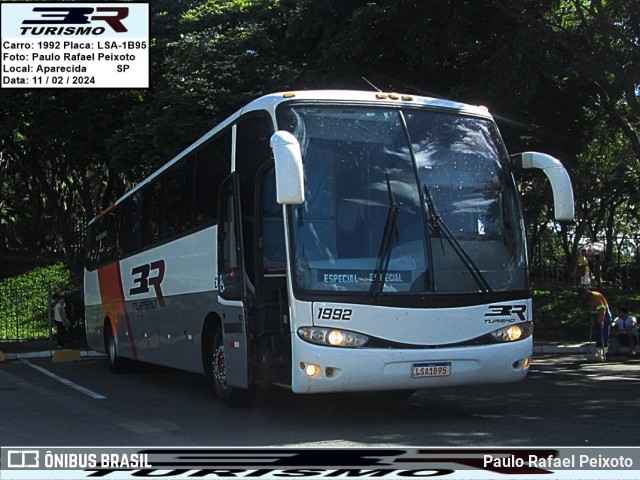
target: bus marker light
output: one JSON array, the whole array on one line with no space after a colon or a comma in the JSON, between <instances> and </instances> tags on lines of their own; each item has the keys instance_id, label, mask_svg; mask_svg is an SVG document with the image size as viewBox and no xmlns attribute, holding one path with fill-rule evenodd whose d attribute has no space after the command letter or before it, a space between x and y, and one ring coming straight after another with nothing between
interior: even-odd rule
<instances>
[{"instance_id":1,"label":"bus marker light","mask_svg":"<svg viewBox=\"0 0 640 480\"><path fill-rule=\"evenodd\" d=\"M300 366L308 377L313 378L319 376L321 370L319 366L315 364L311 364L301 363Z\"/></svg>"},{"instance_id":2,"label":"bus marker light","mask_svg":"<svg viewBox=\"0 0 640 480\"><path fill-rule=\"evenodd\" d=\"M530 366L532 361L531 357L527 357L527 358L519 360L514 362L512 366L514 370L527 370Z\"/></svg>"}]
</instances>

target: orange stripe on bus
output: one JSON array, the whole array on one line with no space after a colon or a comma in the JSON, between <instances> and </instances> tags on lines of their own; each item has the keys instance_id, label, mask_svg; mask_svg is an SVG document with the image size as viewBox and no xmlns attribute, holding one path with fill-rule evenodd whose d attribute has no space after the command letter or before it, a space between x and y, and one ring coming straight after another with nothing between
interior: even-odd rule
<instances>
[{"instance_id":1,"label":"orange stripe on bus","mask_svg":"<svg viewBox=\"0 0 640 480\"><path fill-rule=\"evenodd\" d=\"M98 276L101 299L104 314L110 321L113 334L117 335L119 324L124 319L126 325L134 359L137 359L138 355L134 336L132 330L127 308L126 309L125 298L121 278L119 262L115 262L98 269Z\"/></svg>"}]
</instances>

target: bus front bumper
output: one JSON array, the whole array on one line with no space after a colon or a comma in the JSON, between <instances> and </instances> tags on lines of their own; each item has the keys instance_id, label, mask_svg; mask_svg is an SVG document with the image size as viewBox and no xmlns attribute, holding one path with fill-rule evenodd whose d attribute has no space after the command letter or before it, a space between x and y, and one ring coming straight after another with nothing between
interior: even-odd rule
<instances>
[{"instance_id":1,"label":"bus front bumper","mask_svg":"<svg viewBox=\"0 0 640 480\"><path fill-rule=\"evenodd\" d=\"M295 393L315 393L365 391L406 390L473 384L518 382L527 376L532 354L532 336L520 341L484 346L429 349L353 349L318 346L296 339L292 370L292 388Z\"/></svg>"}]
</instances>

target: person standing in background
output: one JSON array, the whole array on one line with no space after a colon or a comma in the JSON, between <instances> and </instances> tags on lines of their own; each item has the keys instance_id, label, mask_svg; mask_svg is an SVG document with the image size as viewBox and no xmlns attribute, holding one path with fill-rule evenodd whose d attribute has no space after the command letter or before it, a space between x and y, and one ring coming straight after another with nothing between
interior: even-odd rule
<instances>
[{"instance_id":1,"label":"person standing in background","mask_svg":"<svg viewBox=\"0 0 640 480\"><path fill-rule=\"evenodd\" d=\"M608 360L608 354L609 332L612 317L607 300L603 294L599 292L591 290L585 287L579 287L578 292L579 296L586 302L590 315L592 326L592 332L595 327L596 335L596 347L602 354L604 360Z\"/></svg>"},{"instance_id":2,"label":"person standing in background","mask_svg":"<svg viewBox=\"0 0 640 480\"><path fill-rule=\"evenodd\" d=\"M637 342L637 321L635 316L629 314L629 309L624 306L618 307L619 314L615 319L613 323L612 329L617 336L626 336L628 340L630 348L630 355L635 355L635 346Z\"/></svg>"},{"instance_id":3,"label":"person standing in background","mask_svg":"<svg viewBox=\"0 0 640 480\"><path fill-rule=\"evenodd\" d=\"M591 275L590 268L587 256L587 248L582 248L579 255L578 262L576 270L576 276L578 280L580 286L588 287L591 283Z\"/></svg>"},{"instance_id":4,"label":"person standing in background","mask_svg":"<svg viewBox=\"0 0 640 480\"><path fill-rule=\"evenodd\" d=\"M64 348L67 337L67 331L70 326L70 323L66 315L64 298L59 294L54 294L54 318L57 330L56 329L57 348Z\"/></svg>"}]
</instances>

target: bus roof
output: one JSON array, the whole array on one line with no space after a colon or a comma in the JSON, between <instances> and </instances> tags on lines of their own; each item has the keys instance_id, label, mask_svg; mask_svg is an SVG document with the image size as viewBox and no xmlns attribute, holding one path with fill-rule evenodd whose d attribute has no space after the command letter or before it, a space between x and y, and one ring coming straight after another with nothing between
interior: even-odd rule
<instances>
[{"instance_id":1,"label":"bus roof","mask_svg":"<svg viewBox=\"0 0 640 480\"><path fill-rule=\"evenodd\" d=\"M466 104L444 99L396 93L352 90L309 90L307 91L294 91L273 93L257 98L246 105L217 125L188 147L143 180L117 200L110 208L118 204L142 188L189 153L197 148L220 131L233 123L242 115L254 111L265 111L274 112L277 106L283 103L294 101L309 101L366 104L396 106L423 107L449 111L492 119L486 107ZM89 223L91 223L105 212L99 212Z\"/></svg>"},{"instance_id":2,"label":"bus roof","mask_svg":"<svg viewBox=\"0 0 640 480\"><path fill-rule=\"evenodd\" d=\"M419 106L450 110L475 115L491 118L486 108L481 106L475 106L444 99L396 93L348 90L310 90L308 91L296 91L273 93L259 98L251 102L242 109L241 113L253 110L267 109L276 106L281 103L293 100L302 100L327 102L327 101L383 104L394 105L404 104L410 106Z\"/></svg>"}]
</instances>

